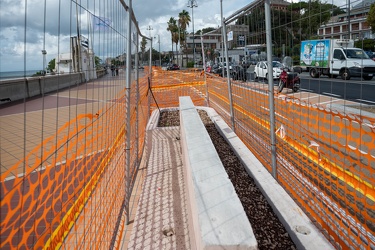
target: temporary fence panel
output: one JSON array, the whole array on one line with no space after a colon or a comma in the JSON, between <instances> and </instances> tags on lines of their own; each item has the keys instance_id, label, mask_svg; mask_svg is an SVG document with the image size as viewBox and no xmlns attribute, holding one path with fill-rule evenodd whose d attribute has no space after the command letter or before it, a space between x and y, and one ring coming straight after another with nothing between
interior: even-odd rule
<instances>
[{"instance_id":1,"label":"temporary fence panel","mask_svg":"<svg viewBox=\"0 0 375 250\"><path fill-rule=\"evenodd\" d=\"M43 93L39 98L25 99L20 103L1 109L0 113L1 155L1 201L0 249L39 249L43 248L84 249L101 249L120 248L125 229L129 208L129 199L143 153L145 129L150 113L148 102L147 74L140 72L142 78L135 79L138 69L132 62L126 65L126 50L130 45L131 58L137 53L139 32L136 21L128 17L133 14L123 0L104 2L105 8L97 2L73 3L60 3L59 8L52 8L53 2L32 3L23 10L26 21L33 8L47 9L40 17L43 25L56 23L55 30L56 48L49 49L48 54L55 54L57 74L48 77L58 82L67 79L67 75L74 77L81 71L83 81L68 87L61 82L55 92ZM44 32L44 46L48 45L47 40L49 33ZM131 28L131 38L125 33ZM29 43L28 37L25 33L25 43ZM47 79L41 76L42 85ZM30 60L25 52L25 61ZM67 71L61 70L65 64ZM129 81L130 91L126 86ZM129 71L130 78L125 77ZM55 19L49 20L52 15Z\"/></svg>"}]
</instances>

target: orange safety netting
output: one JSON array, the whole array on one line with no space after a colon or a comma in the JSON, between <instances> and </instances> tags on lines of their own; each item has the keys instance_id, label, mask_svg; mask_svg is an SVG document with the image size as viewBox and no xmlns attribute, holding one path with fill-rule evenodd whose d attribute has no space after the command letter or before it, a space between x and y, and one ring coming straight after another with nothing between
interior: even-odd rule
<instances>
[{"instance_id":1,"label":"orange safety netting","mask_svg":"<svg viewBox=\"0 0 375 250\"><path fill-rule=\"evenodd\" d=\"M79 116L65 125L52 137L47 139L17 164L27 164L27 173L8 178L9 172L17 170L18 165L1 177L2 205L8 214L1 221L1 234L7 236L0 248L29 247L29 242L36 242L35 247L57 247L63 245L73 249L118 247L119 236L113 237L116 229L121 236L124 225L124 217L119 216L126 205L121 197L128 197L129 188L136 172L136 163L144 145L144 130L149 114L147 107L151 95L147 95L148 87L147 77L140 82L140 97L137 102L135 92L131 93L131 140L130 168L126 170L125 144L126 140L126 123L125 90L118 95L118 101L95 114L87 114ZM374 168L375 120L369 117L349 115L333 110L328 110L294 98L275 98L277 172L278 180L334 245L343 249L364 247L369 248L375 245ZM190 96L196 106L210 105L219 113L227 123L231 124L228 84L225 78L204 75L201 71L171 71L153 70L150 84L154 98L151 103L151 108L162 107L178 107L178 96ZM251 88L236 82L231 85L232 91L234 126L235 132L265 166L271 172L270 121L268 91L255 87ZM135 131L135 121L139 122ZM136 142L140 147L135 150Z\"/></svg>"},{"instance_id":2,"label":"orange safety netting","mask_svg":"<svg viewBox=\"0 0 375 250\"><path fill-rule=\"evenodd\" d=\"M119 92L115 100L110 102L102 109L93 114L83 114L68 122L57 131L55 135L48 137L16 164L1 175L1 236L0 249L6 249L57 248L63 245L69 249L98 248L107 249L111 246L119 246L119 237L115 237L124 227L124 219L118 216L124 213L136 173L137 165L141 156L144 140L144 129L148 120L146 79L143 79L139 94L140 98L136 100L137 90L132 86L130 105L131 138L129 147L130 165L126 165L125 145L127 136L126 107L127 94L125 89ZM17 172L25 165L25 172Z\"/></svg>"},{"instance_id":3,"label":"orange safety netting","mask_svg":"<svg viewBox=\"0 0 375 250\"><path fill-rule=\"evenodd\" d=\"M277 144L277 167L278 180L300 205L326 236L336 247L346 249L362 246L369 247L375 245L374 189L373 185L374 179L373 174L375 151L374 147L375 139L375 120L368 117L343 114L335 110L328 110L294 98L286 99L275 98L275 104ZM233 105L234 123L236 133L247 145L271 173L271 167L270 122L268 90L244 87L239 81L237 84L231 84ZM204 83L204 77L197 73L191 73L191 80L185 78L190 73L180 72L181 77L177 81L169 80L177 77L177 72L157 72L165 81L154 83L153 88L160 106L178 106L178 96L190 95L195 105L203 105L206 101L199 98L208 96L209 104L231 125L231 121L227 79L210 75L207 79L207 87Z\"/></svg>"}]
</instances>

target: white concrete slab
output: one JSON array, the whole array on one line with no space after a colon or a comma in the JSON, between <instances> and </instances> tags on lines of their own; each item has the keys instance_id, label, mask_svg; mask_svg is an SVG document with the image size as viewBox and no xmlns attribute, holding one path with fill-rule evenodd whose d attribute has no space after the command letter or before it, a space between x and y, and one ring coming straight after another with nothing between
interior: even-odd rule
<instances>
[{"instance_id":1,"label":"white concrete slab","mask_svg":"<svg viewBox=\"0 0 375 250\"><path fill-rule=\"evenodd\" d=\"M257 249L257 243L250 224L240 201L215 149L209 136L190 98L191 97L180 97L180 117L181 143L183 155L183 160L187 178L186 182L190 206L189 213L189 228L195 234L189 238L194 241L191 245L196 249Z\"/></svg>"}]
</instances>

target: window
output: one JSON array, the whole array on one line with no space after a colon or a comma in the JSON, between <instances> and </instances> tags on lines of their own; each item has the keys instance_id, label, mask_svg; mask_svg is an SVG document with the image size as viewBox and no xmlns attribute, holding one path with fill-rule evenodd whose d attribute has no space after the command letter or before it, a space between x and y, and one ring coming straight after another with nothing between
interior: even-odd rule
<instances>
[{"instance_id":1,"label":"window","mask_svg":"<svg viewBox=\"0 0 375 250\"><path fill-rule=\"evenodd\" d=\"M344 56L341 50L337 49L334 50L333 58L335 59L342 60L342 59Z\"/></svg>"}]
</instances>

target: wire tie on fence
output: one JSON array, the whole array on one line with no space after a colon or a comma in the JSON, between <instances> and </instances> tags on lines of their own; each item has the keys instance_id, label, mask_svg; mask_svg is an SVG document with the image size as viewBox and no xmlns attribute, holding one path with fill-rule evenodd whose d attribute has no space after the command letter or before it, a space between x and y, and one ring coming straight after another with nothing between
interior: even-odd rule
<instances>
[{"instance_id":1,"label":"wire tie on fence","mask_svg":"<svg viewBox=\"0 0 375 250\"><path fill-rule=\"evenodd\" d=\"M276 131L275 133L278 133L279 132L281 138L284 139L285 137L285 133L286 135L285 129L283 125L281 125Z\"/></svg>"},{"instance_id":2,"label":"wire tie on fence","mask_svg":"<svg viewBox=\"0 0 375 250\"><path fill-rule=\"evenodd\" d=\"M319 157L319 161L321 161L320 152L319 150L320 146L317 142L313 141L310 141L310 143L309 148L314 147L316 147L317 152Z\"/></svg>"}]
</instances>

